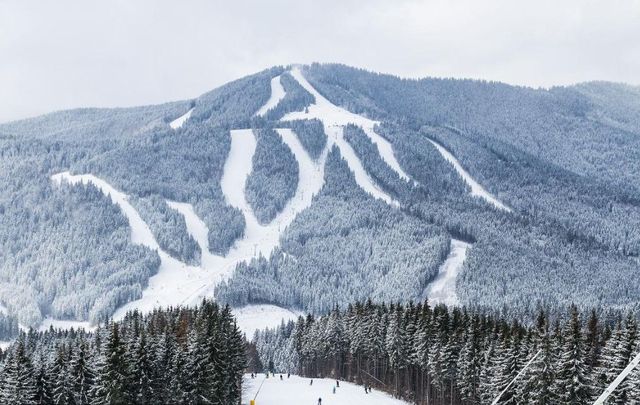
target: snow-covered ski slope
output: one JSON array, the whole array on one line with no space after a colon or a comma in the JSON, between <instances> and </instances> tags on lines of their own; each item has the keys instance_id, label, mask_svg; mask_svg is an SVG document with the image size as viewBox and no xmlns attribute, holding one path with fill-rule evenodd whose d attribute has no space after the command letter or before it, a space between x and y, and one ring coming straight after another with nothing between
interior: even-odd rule
<instances>
[{"instance_id":1,"label":"snow-covered ski slope","mask_svg":"<svg viewBox=\"0 0 640 405\"><path fill-rule=\"evenodd\" d=\"M172 129L177 129L183 126L186 121L190 118L194 109L195 108L192 108L183 115L174 120L169 124Z\"/></svg>"},{"instance_id":2,"label":"snow-covered ski slope","mask_svg":"<svg viewBox=\"0 0 640 405\"><path fill-rule=\"evenodd\" d=\"M303 111L289 113L282 118L283 121L303 119L317 119L321 121L329 138L329 146L337 145L343 157L347 162L351 170L355 175L357 184L367 192L376 198L381 199L391 204L399 205L394 199L379 188L363 167L359 159L350 146L343 138L343 128L350 123L362 128L367 135L376 146L383 161L405 181L410 181L409 177L401 167L395 156L392 146L388 141L375 132L374 128L378 122L350 112L333 104L319 93L305 78L299 68L295 67L290 72L293 78L306 90L315 97L315 102Z\"/></svg>"},{"instance_id":3,"label":"snow-covered ski slope","mask_svg":"<svg viewBox=\"0 0 640 405\"><path fill-rule=\"evenodd\" d=\"M471 189L471 195L484 199L487 202L497 208L508 212L512 212L511 208L505 205L483 187L465 170L454 155L436 141L429 139L430 142L435 146L438 151L446 160L452 164L457 172L470 187Z\"/></svg>"},{"instance_id":4,"label":"snow-covered ski slope","mask_svg":"<svg viewBox=\"0 0 640 405\"><path fill-rule=\"evenodd\" d=\"M438 275L435 278L427 287L423 295L423 299L427 298L432 305L443 303L449 306L454 306L460 304L456 292L456 280L457 276L461 270L465 259L466 259L467 251L471 246L470 244L456 239L452 239L450 251L445 261L439 269Z\"/></svg>"},{"instance_id":5,"label":"snow-covered ski slope","mask_svg":"<svg viewBox=\"0 0 640 405\"><path fill-rule=\"evenodd\" d=\"M258 304L256 305L249 305L239 308L234 308L233 313L236 319L241 332L245 334L248 339L251 340L256 330L262 330L275 327L282 322L295 321L300 316L305 314L299 311L295 311L268 304Z\"/></svg>"},{"instance_id":6,"label":"snow-covered ski slope","mask_svg":"<svg viewBox=\"0 0 640 405\"><path fill-rule=\"evenodd\" d=\"M270 97L266 103L256 112L255 116L263 116L270 110L278 105L280 101L284 98L286 94L280 80L280 76L275 76L271 81L271 93Z\"/></svg>"},{"instance_id":7,"label":"snow-covered ski slope","mask_svg":"<svg viewBox=\"0 0 640 405\"><path fill-rule=\"evenodd\" d=\"M371 393L365 393L364 387L340 380L340 386L333 394L333 387L337 385L335 379L312 379L314 384L310 385L310 379L292 375L289 379L285 373L280 381L279 373L266 379L264 374L259 374L254 380L245 374L243 384L242 405L250 405L250 400L255 399L255 405L318 405L318 399L322 398L322 405L408 405L407 402L396 399L385 393L373 389Z\"/></svg>"},{"instance_id":8,"label":"snow-covered ski slope","mask_svg":"<svg viewBox=\"0 0 640 405\"><path fill-rule=\"evenodd\" d=\"M172 257L161 249L150 229L133 206L128 201L128 196L117 190L105 181L91 174L73 175L67 172L57 174L51 177L56 184L65 181L71 184L92 183L120 207L130 224L132 243L145 246L158 252L161 262L158 273L150 278L141 298L125 305L116 311L114 318L120 320L128 310L137 309L145 312L159 306L181 305L196 305L203 297L212 296L214 287L221 281L229 277L237 264L259 255L268 256L278 246L281 234L300 212L311 205L313 196L318 193L324 184L324 165L328 150L326 148L317 163L309 156L293 131L289 129L277 129L278 133L294 155L299 165L299 182L295 194L271 223L264 225L259 224L245 197L244 186L252 168L252 160L256 145L256 138L251 130L231 130L231 148L224 166L221 188L228 203L242 211L246 222L244 236L234 244L227 255L223 257L210 253L208 243L208 228L195 212L194 208L188 203L168 201L168 205L183 215L190 235L196 240L202 251L201 266L190 266ZM265 306L253 306L235 311L240 315L239 327L250 336L257 327L276 326L281 320L295 319L299 314L273 305ZM57 320L50 320L47 325L67 325Z\"/></svg>"}]
</instances>

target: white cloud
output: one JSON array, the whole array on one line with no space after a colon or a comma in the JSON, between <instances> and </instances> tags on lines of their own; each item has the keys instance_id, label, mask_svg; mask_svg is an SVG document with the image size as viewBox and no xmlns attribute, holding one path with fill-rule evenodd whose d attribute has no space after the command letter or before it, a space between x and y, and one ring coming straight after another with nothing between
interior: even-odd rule
<instances>
[{"instance_id":1,"label":"white cloud","mask_svg":"<svg viewBox=\"0 0 640 405\"><path fill-rule=\"evenodd\" d=\"M599 79L640 84L640 0L576 0L554 1L477 0L381 1L328 0L222 1L199 0L187 1L148 0L99 2L79 0L36 1L26 0L0 0L0 122L60 109L84 106L118 106L146 104L193 97L228 81L273 65L312 61L338 62L409 77L432 76L480 78L533 86L545 86Z\"/></svg>"}]
</instances>

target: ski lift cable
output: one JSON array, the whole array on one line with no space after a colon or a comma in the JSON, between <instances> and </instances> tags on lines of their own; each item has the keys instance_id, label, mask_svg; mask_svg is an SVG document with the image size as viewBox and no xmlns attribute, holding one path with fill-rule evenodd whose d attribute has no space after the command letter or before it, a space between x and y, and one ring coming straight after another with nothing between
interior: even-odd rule
<instances>
[{"instance_id":1,"label":"ski lift cable","mask_svg":"<svg viewBox=\"0 0 640 405\"><path fill-rule=\"evenodd\" d=\"M496 405L499 401L503 395L515 382L538 356L541 352L543 350L538 350L538 351L527 363L520 371L511 381L494 400L491 405Z\"/></svg>"}]
</instances>

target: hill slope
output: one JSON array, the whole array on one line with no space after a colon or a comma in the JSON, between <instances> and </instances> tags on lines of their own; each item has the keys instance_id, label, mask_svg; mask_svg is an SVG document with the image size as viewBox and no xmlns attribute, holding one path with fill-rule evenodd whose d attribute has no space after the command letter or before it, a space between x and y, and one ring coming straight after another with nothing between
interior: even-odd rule
<instances>
[{"instance_id":1,"label":"hill slope","mask_svg":"<svg viewBox=\"0 0 640 405\"><path fill-rule=\"evenodd\" d=\"M37 325L46 317L96 322L108 315L122 316L127 309L195 303L210 295L235 306L259 305L283 314L279 307L320 313L355 300L405 301L424 297L522 314L532 313L538 303L554 308L574 302L587 306L636 307L639 299L640 196L640 96L634 87L603 83L539 90L468 80L405 80L337 65L313 65L300 67L276 67L236 81L189 101L129 109L73 110L0 125L0 302L25 325Z\"/></svg>"}]
</instances>

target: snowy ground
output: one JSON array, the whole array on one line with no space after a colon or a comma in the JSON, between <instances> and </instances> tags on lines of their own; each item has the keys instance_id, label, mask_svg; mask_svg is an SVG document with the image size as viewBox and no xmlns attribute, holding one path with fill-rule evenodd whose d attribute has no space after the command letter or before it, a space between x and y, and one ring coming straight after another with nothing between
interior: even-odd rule
<instances>
[{"instance_id":1,"label":"snowy ground","mask_svg":"<svg viewBox=\"0 0 640 405\"><path fill-rule=\"evenodd\" d=\"M255 405L318 405L318 399L322 398L322 405L358 405L362 404L375 405L408 405L408 403L394 398L387 394L374 390L370 394L365 394L364 387L341 381L334 395L333 388L336 384L336 380L330 379L313 379L313 385L310 385L310 379L293 376L289 378L285 375L281 381L278 374L274 377L265 378L264 374L259 374L257 378L253 379L246 375L244 379L242 405L248 405L251 399L255 399Z\"/></svg>"},{"instance_id":2,"label":"snowy ground","mask_svg":"<svg viewBox=\"0 0 640 405\"><path fill-rule=\"evenodd\" d=\"M378 122L350 112L333 104L319 93L304 77L299 68L293 68L290 73L302 87L315 97L315 103L311 105L304 111L290 113L284 116L282 121L302 119L319 119L323 124L329 139L329 147L335 144L340 150L341 154L347 162L351 170L355 175L357 184L374 197L397 206L398 204L393 198L381 190L367 173L359 159L348 143L343 137L342 132L345 125L354 124L362 128L376 146L381 157L389 167L395 171L402 179L409 180L409 176L403 170L395 157L392 146L386 139L375 133L374 128Z\"/></svg>"},{"instance_id":3,"label":"snowy ground","mask_svg":"<svg viewBox=\"0 0 640 405\"><path fill-rule=\"evenodd\" d=\"M443 157L452 164L457 172L470 187L472 196L478 196L497 208L509 212L513 212L510 208L501 202L480 185L462 166L455 156L441 145L433 140L429 140L436 148Z\"/></svg>"},{"instance_id":4,"label":"snowy ground","mask_svg":"<svg viewBox=\"0 0 640 405\"><path fill-rule=\"evenodd\" d=\"M281 100L285 97L286 94L280 80L280 76L275 76L271 81L271 94L269 100L257 111L256 116L263 116L271 109L277 106Z\"/></svg>"},{"instance_id":5,"label":"snowy ground","mask_svg":"<svg viewBox=\"0 0 640 405\"><path fill-rule=\"evenodd\" d=\"M183 126L185 122L189 119L193 111L192 107L190 110L180 117L179 117L173 121L169 124L172 129L177 129Z\"/></svg>"},{"instance_id":6,"label":"snowy ground","mask_svg":"<svg viewBox=\"0 0 640 405\"><path fill-rule=\"evenodd\" d=\"M279 325L282 321L287 322L290 320L297 320L298 316L305 315L301 312L295 311L272 305L263 304L261 305L250 305L240 308L234 308L233 313L236 318L239 327L249 340L251 340L256 330L263 330L268 327L271 328Z\"/></svg>"},{"instance_id":7,"label":"snowy ground","mask_svg":"<svg viewBox=\"0 0 640 405\"><path fill-rule=\"evenodd\" d=\"M461 269L467 254L467 250L472 246L470 244L456 239L451 239L451 249L447 258L440 268L438 274L434 280L429 284L425 290L423 298L428 298L430 303L434 305L442 303L448 306L454 306L460 304L456 292L456 279Z\"/></svg>"}]
</instances>

